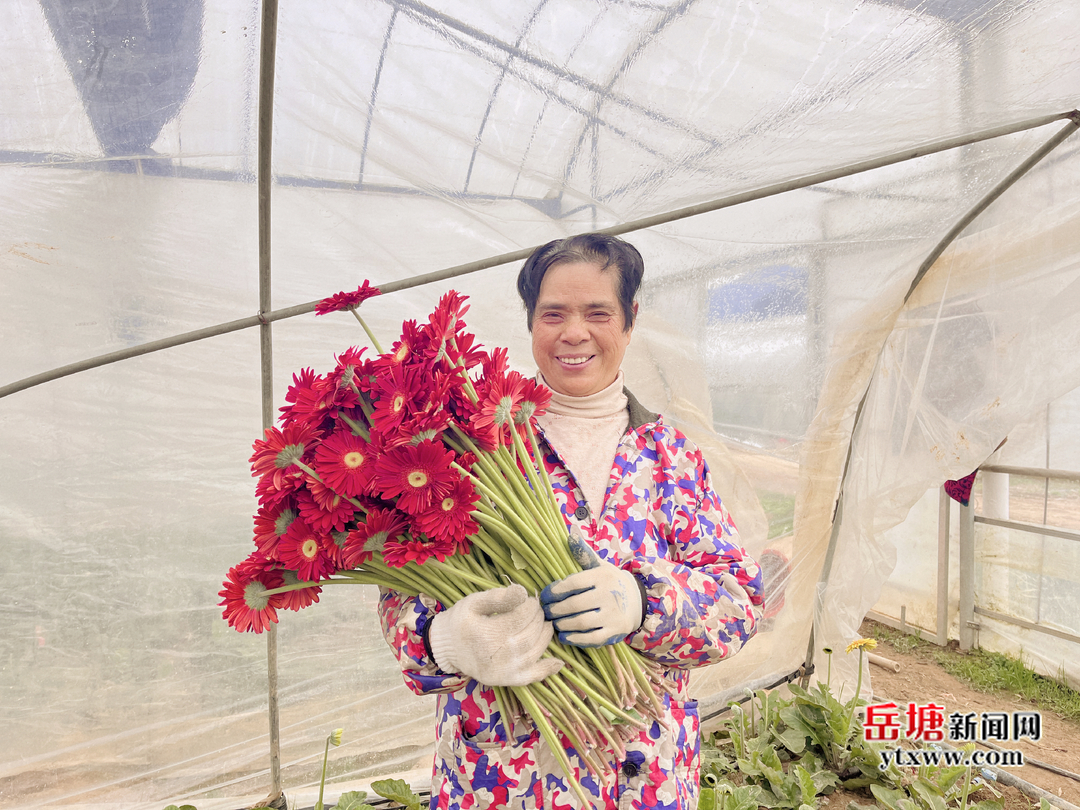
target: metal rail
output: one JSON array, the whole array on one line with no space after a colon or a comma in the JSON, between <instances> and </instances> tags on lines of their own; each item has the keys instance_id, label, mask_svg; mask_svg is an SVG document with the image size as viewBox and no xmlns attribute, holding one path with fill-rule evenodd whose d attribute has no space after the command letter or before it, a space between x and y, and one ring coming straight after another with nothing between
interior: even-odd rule
<instances>
[{"instance_id":1,"label":"metal rail","mask_svg":"<svg viewBox=\"0 0 1080 810\"><path fill-rule=\"evenodd\" d=\"M610 235L624 235L787 192L806 188L886 166L1036 128L1066 119L1071 123L1053 139L1056 144L1064 132L1072 133L1080 119L1080 110L1064 112L988 129L960 137L944 139L899 151L888 155L769 185L599 230ZM219 324L68 364L0 387L0 398L65 376L123 360L207 338L313 312L318 300L278 310L263 310L257 315ZM460 276L526 259L537 246L533 246L397 281L379 284L378 288L384 294Z\"/></svg>"},{"instance_id":2,"label":"metal rail","mask_svg":"<svg viewBox=\"0 0 1080 810\"><path fill-rule=\"evenodd\" d=\"M984 465L979 468L981 471L1002 473L1006 474L1059 480L1080 481L1080 472L1052 469L1038 468L1004 465Z\"/></svg>"},{"instance_id":3,"label":"metal rail","mask_svg":"<svg viewBox=\"0 0 1080 810\"><path fill-rule=\"evenodd\" d=\"M976 647L975 634L979 627L975 615L982 616L1080 644L1080 636L979 607L975 603L974 572L974 530L977 523L1048 537L1080 541L1080 533L1052 526L976 515L973 504L960 507L959 547L960 563L960 609L959 646L963 651ZM1062 480L1080 481L1080 473L1072 471L1003 465L984 465L978 470L987 472Z\"/></svg>"},{"instance_id":4,"label":"metal rail","mask_svg":"<svg viewBox=\"0 0 1080 810\"><path fill-rule=\"evenodd\" d=\"M1080 541L1080 533L1045 525L974 515L974 522L1045 536L1050 536L1065 539Z\"/></svg>"}]
</instances>

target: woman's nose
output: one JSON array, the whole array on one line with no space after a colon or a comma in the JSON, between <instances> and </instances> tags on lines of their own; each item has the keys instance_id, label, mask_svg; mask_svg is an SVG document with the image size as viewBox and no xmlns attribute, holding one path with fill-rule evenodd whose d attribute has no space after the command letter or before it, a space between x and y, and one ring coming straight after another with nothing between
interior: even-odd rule
<instances>
[{"instance_id":1,"label":"woman's nose","mask_svg":"<svg viewBox=\"0 0 1080 810\"><path fill-rule=\"evenodd\" d=\"M562 335L562 339L566 342L574 344L580 343L589 339L589 333L584 322L579 319L570 319L565 324Z\"/></svg>"}]
</instances>

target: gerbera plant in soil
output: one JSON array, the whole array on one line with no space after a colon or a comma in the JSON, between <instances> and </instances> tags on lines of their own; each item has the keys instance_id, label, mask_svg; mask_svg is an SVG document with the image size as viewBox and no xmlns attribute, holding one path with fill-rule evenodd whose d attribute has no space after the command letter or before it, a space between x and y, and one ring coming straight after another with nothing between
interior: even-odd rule
<instances>
[{"instance_id":1,"label":"gerbera plant in soil","mask_svg":"<svg viewBox=\"0 0 1080 810\"><path fill-rule=\"evenodd\" d=\"M362 325L375 349L350 347L337 356L335 368L323 375L306 368L294 375L278 424L255 442L251 462L259 504L254 520L254 552L230 570L221 593L225 620L239 631L261 632L278 619L278 610L300 610L318 602L322 587L339 584L373 584L412 595L427 594L447 606L473 592L518 583L535 596L548 584L581 569L570 554L567 525L555 500L538 444L535 422L550 400L550 391L509 368L505 349L484 350L465 326L466 298L452 291L445 295L425 323L406 321L397 340L384 352L356 308L379 291L365 282L354 292L337 294L319 303L317 314L349 310ZM540 730L576 791L585 799L564 752L568 741L599 780L614 780L614 762L624 758L626 742L662 711L657 689L661 679L657 666L623 643L593 650L561 645L553 639L546 653L565 662L556 674L526 687L497 687L495 691L503 718L527 714Z\"/></svg>"}]
</instances>

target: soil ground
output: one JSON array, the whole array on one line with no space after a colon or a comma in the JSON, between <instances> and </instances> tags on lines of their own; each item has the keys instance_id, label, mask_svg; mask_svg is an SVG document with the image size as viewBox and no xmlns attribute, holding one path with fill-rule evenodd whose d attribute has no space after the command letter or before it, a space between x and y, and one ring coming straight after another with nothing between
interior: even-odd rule
<instances>
[{"instance_id":1,"label":"soil ground","mask_svg":"<svg viewBox=\"0 0 1080 810\"><path fill-rule=\"evenodd\" d=\"M901 652L880 639L879 626L868 620L861 629L862 637L879 637L876 653L900 665L898 673L873 665L871 673L874 696L901 704L913 701L921 705L933 702L946 708L946 712L1007 712L1036 710L1041 712L1042 733L1040 741L1021 740L998 744L1001 748L1024 751L1026 765L1003 770L1074 805L1080 805L1080 782L1029 763L1033 759L1075 773L1080 772L1080 723L1063 717L1007 692L988 693L976 691L944 670L933 658L935 647L921 647ZM1023 794L1018 788L999 784L994 786L1006 802L1006 810L1022 810L1038 805L1038 801ZM852 800L864 805L873 804L871 796L840 791L822 801L822 809L845 810ZM974 801L993 798L987 790L981 790L972 797Z\"/></svg>"}]
</instances>

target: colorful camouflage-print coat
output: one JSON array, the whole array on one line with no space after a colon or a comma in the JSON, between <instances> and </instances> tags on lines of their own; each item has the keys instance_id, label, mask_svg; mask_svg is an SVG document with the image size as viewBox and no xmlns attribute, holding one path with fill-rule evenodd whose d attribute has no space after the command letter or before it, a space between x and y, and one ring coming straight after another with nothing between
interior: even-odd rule
<instances>
[{"instance_id":1,"label":"colorful camouflage-print coat","mask_svg":"<svg viewBox=\"0 0 1080 810\"><path fill-rule=\"evenodd\" d=\"M670 694L664 696L668 730L655 723L628 746L615 787L601 788L582 764L577 772L585 790L593 792L595 808L685 809L696 806L700 765L697 705L687 695L688 670L735 654L753 634L762 599L760 567L742 551L734 524L711 487L708 469L697 447L658 416L645 411L629 393L630 425L616 453L601 516L590 515L575 481L554 451L544 459L566 521L575 524L600 556L634 573L645 583L648 597L647 617L641 629L625 639L632 647L666 666ZM379 604L385 636L399 658L408 687L418 694L439 693L431 808L577 808L581 805L534 726L516 723L508 736L501 723L492 691L463 675L443 673L427 655L419 631L439 607L433 600L384 591ZM578 761L571 745L565 744L572 763Z\"/></svg>"}]
</instances>

